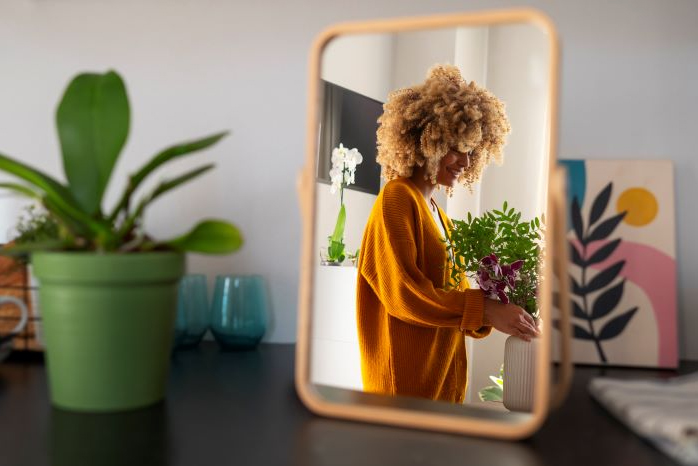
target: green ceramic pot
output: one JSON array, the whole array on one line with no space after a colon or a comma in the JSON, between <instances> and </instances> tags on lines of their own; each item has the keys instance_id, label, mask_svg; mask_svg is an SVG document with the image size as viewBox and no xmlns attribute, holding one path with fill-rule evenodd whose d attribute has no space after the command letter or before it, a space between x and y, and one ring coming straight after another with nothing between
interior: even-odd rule
<instances>
[{"instance_id":1,"label":"green ceramic pot","mask_svg":"<svg viewBox=\"0 0 698 466\"><path fill-rule=\"evenodd\" d=\"M52 253L33 253L33 270L40 283L40 298L46 347L46 358L52 404L65 409L96 412L126 410L150 405L163 399L167 381L177 299L177 284L184 272L184 254L172 252L109 254L70 252Z\"/></svg>"}]
</instances>

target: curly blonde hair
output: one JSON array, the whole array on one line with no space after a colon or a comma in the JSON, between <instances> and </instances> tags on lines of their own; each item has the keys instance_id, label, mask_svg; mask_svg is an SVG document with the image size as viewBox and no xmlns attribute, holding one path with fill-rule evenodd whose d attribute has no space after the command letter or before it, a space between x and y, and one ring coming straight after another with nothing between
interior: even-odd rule
<instances>
[{"instance_id":1,"label":"curly blonde hair","mask_svg":"<svg viewBox=\"0 0 698 466\"><path fill-rule=\"evenodd\" d=\"M436 65L430 69L425 83L393 91L383 106L384 113L378 119L377 143L378 147L377 162L382 166L381 175L387 182L398 177L412 177L414 166L426 166L425 177L435 184L440 160L452 149L462 152L471 151L470 166L458 177L458 182L471 189L474 182L478 181L485 166L493 161L501 165L503 148L510 128L503 103L486 89L476 85L474 81L467 83L461 76L459 69L452 65Z\"/></svg>"}]
</instances>

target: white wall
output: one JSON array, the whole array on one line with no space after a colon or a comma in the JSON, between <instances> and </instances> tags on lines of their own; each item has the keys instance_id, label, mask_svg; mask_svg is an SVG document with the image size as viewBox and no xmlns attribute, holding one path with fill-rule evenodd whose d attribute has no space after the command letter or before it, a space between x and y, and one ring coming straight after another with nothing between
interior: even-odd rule
<instances>
[{"instance_id":1,"label":"white wall","mask_svg":"<svg viewBox=\"0 0 698 466\"><path fill-rule=\"evenodd\" d=\"M489 28L486 87L505 103L508 118L512 127L504 152L504 162L502 166L491 165L486 169L482 179L482 210L499 209L505 201L522 212L522 218L530 219L541 214L546 206L545 199L548 158L540 159L545 152L545 125L547 120L548 94L547 71L549 64L548 40L545 34L531 25L508 25Z\"/></svg>"},{"instance_id":2,"label":"white wall","mask_svg":"<svg viewBox=\"0 0 698 466\"><path fill-rule=\"evenodd\" d=\"M420 84L425 80L427 72L432 66L438 63L453 63L455 44L455 29L446 29L442 30L429 30L401 33L394 38L394 71L392 77L392 90Z\"/></svg>"},{"instance_id":3,"label":"white wall","mask_svg":"<svg viewBox=\"0 0 698 466\"><path fill-rule=\"evenodd\" d=\"M681 357L698 359L698 339L690 338L698 328L698 288L691 286L697 277L698 245L693 238L698 225L691 203L698 195L698 162L692 137L698 116L698 27L698 3L680 0L633 0L569 2L494 0L471 0L465 4L446 0L356 0L347 6L322 0L234 2L222 0L154 0L148 3L131 0L116 2L81 0L6 0L0 3L0 54L3 71L0 80L0 151L60 173L51 112L70 75L85 67L117 67L127 78L135 110L134 131L115 179L122 182L125 172L143 162L144 156L170 142L229 127L235 134L203 157L220 163L201 186L191 186L163 199L148 218L154 234L178 231L203 214L218 214L237 222L247 234L248 243L240 253L224 258L192 257L189 270L213 273L225 271L261 272L271 280L275 322L266 340L278 342L294 341L295 331L300 223L294 188L295 173L303 166L308 51L313 37L328 24L341 21L523 6L537 7L551 16L558 28L563 47L561 92L560 153L563 158L672 159L676 165Z\"/></svg>"},{"instance_id":4,"label":"white wall","mask_svg":"<svg viewBox=\"0 0 698 466\"><path fill-rule=\"evenodd\" d=\"M362 34L338 37L329 42L322 56L321 71L321 78L379 101L384 102L388 93L391 89L393 42L392 34Z\"/></svg>"}]
</instances>

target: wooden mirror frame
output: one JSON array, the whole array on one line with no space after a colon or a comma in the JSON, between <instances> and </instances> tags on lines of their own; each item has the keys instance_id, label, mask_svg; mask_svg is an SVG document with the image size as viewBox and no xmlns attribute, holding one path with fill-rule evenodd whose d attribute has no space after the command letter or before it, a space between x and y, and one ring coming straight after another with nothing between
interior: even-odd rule
<instances>
[{"instance_id":1,"label":"wooden mirror frame","mask_svg":"<svg viewBox=\"0 0 698 466\"><path fill-rule=\"evenodd\" d=\"M313 42L309 64L309 73L306 164L298 179L298 188L301 207L303 231L300 268L299 311L296 354L295 383L298 396L310 410L320 415L369 422L505 439L517 439L529 436L541 426L547 416L550 405L559 403L566 394L571 376L569 351L570 333L568 287L567 280L559 280L561 331L561 368L556 388L551 392L552 320L552 297L553 271L559 276L565 276L567 261L564 226L566 221L564 195L564 175L557 165L557 141L559 58L559 45L556 30L548 17L534 9L508 9L502 10L359 22L341 23L324 30ZM311 318L313 307L314 268L317 257L313 250L316 213L316 193L315 170L317 150L317 128L321 102L320 82L322 53L332 39L344 35L390 33L429 29L502 25L508 24L534 24L549 37L549 127L547 145L549 165L547 215L549 225L546 242L548 252L544 261L544 277L541 294L542 337L536 365L534 408L531 414L505 413L404 397L392 397L314 384L310 381Z\"/></svg>"}]
</instances>

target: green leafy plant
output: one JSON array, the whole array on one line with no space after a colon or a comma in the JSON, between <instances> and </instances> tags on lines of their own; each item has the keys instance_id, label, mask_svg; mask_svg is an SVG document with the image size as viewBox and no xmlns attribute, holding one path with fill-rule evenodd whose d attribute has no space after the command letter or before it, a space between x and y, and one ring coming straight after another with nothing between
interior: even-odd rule
<instances>
[{"instance_id":1,"label":"green leafy plant","mask_svg":"<svg viewBox=\"0 0 698 466\"><path fill-rule=\"evenodd\" d=\"M454 259L450 280L451 287L457 287L464 278L468 277L482 286L484 279L496 279L488 274L491 270L490 260L500 271L500 284L504 284L503 289L492 289L504 301L509 301L520 306L533 316L538 317L537 293L540 280L540 268L544 245L543 240L545 233L544 218L535 218L529 221L521 221L521 214L504 202L502 209L488 211L478 217L473 217L469 212L467 220L454 220L450 240L447 240L447 247L452 254ZM487 264L487 273L484 269Z\"/></svg>"},{"instance_id":2,"label":"green leafy plant","mask_svg":"<svg viewBox=\"0 0 698 466\"><path fill-rule=\"evenodd\" d=\"M495 376L493 375L489 376L490 379L495 385L485 387L478 392L478 394L480 401L486 401L503 402L503 387L504 383L503 376L504 374L503 365L500 368L499 375Z\"/></svg>"},{"instance_id":3,"label":"green leafy plant","mask_svg":"<svg viewBox=\"0 0 698 466\"><path fill-rule=\"evenodd\" d=\"M130 109L126 88L121 76L112 70L104 74L86 73L77 75L69 84L57 108L56 122L67 184L63 184L40 170L0 153L0 169L19 179L24 183L2 182L0 186L39 201L58 226L56 237L35 237L8 250L16 253L38 250L82 250L106 252L132 252L164 249L216 254L233 252L242 245L242 237L237 228L228 222L217 220L203 220L189 232L179 237L161 241L155 240L143 232L142 221L145 210L154 201L167 192L209 171L215 165L206 164L170 179L161 181L153 190L134 201L134 195L143 182L157 169L169 162L210 147L227 135L226 131L203 138L171 146L158 153L129 177L125 190L114 207L106 213L103 209L102 201L114 167L127 139L130 123Z\"/></svg>"}]
</instances>

